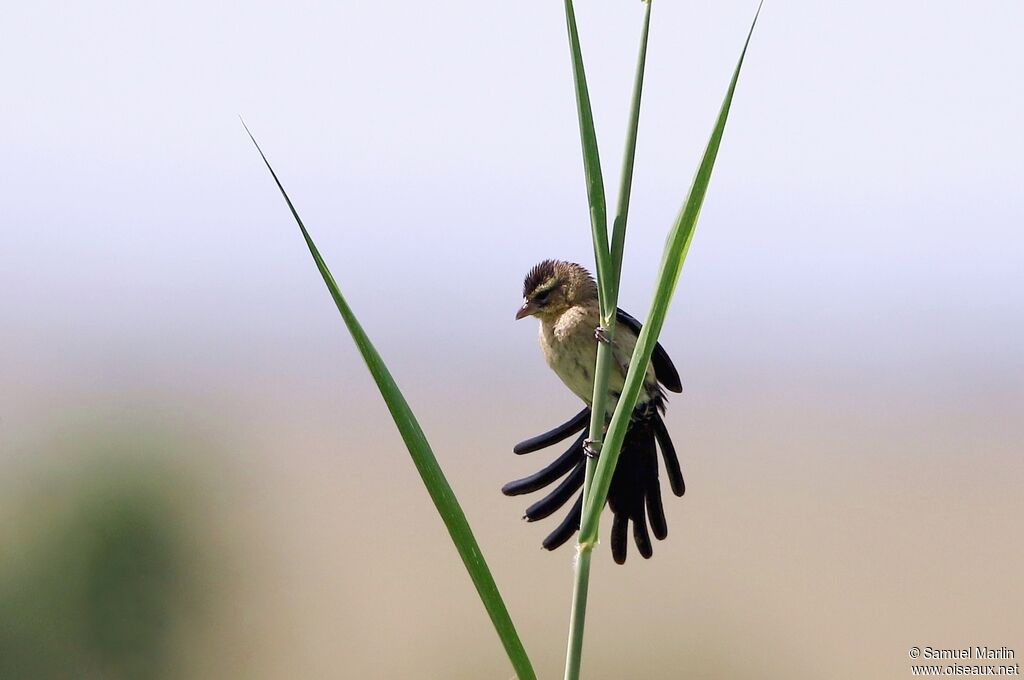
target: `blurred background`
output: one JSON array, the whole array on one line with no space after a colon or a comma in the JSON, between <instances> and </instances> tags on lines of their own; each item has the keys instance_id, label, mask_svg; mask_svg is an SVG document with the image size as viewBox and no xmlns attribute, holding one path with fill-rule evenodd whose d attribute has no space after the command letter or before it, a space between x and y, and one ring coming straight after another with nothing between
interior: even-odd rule
<instances>
[{"instance_id":1,"label":"blurred background","mask_svg":"<svg viewBox=\"0 0 1024 680\"><path fill-rule=\"evenodd\" d=\"M242 113L284 181L352 305L413 405L468 516L541 677L560 677L570 599L573 551L539 549L551 522L528 526L520 518L528 500L502 497L501 484L539 468L553 453L512 456L511 445L573 415L579 406L542 362L533 321L513 322L525 270L546 256L592 262L562 3L397 2L385 3L16 3L6 8L0 65L0 678L509 678L513 671L281 199L237 120ZM753 38L709 194L662 339L681 371L686 392L672 399L667 417L687 475L688 494L667 504L670 535L651 560L616 566L602 545L595 560L584 664L587 678L907 678L909 646L1005 645L1024 654L1021 518L1024 514L1024 235L1022 4L993 2L767 3ZM644 316L664 238L689 185L756 5L752 3L655 3L621 305ZM641 3L598 0L577 7L609 194L614 197L641 17Z\"/></svg>"}]
</instances>

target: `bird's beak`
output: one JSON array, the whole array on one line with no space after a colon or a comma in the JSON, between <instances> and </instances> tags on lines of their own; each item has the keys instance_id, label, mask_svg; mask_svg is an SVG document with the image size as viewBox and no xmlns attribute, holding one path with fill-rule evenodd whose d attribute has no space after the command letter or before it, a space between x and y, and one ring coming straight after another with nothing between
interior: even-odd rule
<instances>
[{"instance_id":1,"label":"bird's beak","mask_svg":"<svg viewBox=\"0 0 1024 680\"><path fill-rule=\"evenodd\" d=\"M515 319L519 320L531 315L538 311L538 307L535 302L529 300L525 300L515 315Z\"/></svg>"}]
</instances>

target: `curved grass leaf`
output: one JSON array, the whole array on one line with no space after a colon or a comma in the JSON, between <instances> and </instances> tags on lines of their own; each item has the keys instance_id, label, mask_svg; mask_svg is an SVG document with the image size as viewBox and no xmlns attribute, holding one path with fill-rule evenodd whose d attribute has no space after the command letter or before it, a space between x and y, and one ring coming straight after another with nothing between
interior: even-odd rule
<instances>
[{"instance_id":1,"label":"curved grass leaf","mask_svg":"<svg viewBox=\"0 0 1024 680\"><path fill-rule=\"evenodd\" d=\"M613 285L610 289L614 296L608 305L613 309L617 307L617 296L620 280L625 238L625 232L628 215L639 122L640 108L645 70L652 2L645 0L645 10L638 58L631 101L631 107L617 202L616 214L613 224L610 253Z\"/></svg>"},{"instance_id":2,"label":"curved grass leaf","mask_svg":"<svg viewBox=\"0 0 1024 680\"><path fill-rule=\"evenodd\" d=\"M342 295L334 279L276 174L247 126L246 130L271 174L300 230L321 275L345 323L380 391L426 488L451 537L498 634L518 677L523 680L536 680L535 673L466 518L452 489L446 479L416 418L382 359L375 349Z\"/></svg>"},{"instance_id":3,"label":"curved grass leaf","mask_svg":"<svg viewBox=\"0 0 1024 680\"><path fill-rule=\"evenodd\" d=\"M612 284L607 225L607 214L606 201L593 116L572 0L564 0L566 19L570 47L575 90L590 214L595 258L596 276L600 294L602 316L605 321L614 317L614 307L606 308L607 303L613 296L608 288Z\"/></svg>"}]
</instances>

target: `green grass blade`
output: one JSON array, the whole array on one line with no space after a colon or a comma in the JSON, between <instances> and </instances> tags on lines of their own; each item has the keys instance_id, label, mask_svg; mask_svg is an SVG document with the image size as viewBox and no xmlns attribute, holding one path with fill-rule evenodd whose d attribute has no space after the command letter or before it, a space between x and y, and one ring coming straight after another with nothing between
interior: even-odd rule
<instances>
[{"instance_id":1,"label":"green grass blade","mask_svg":"<svg viewBox=\"0 0 1024 680\"><path fill-rule=\"evenodd\" d=\"M602 324L610 341L614 339L616 320L615 315L621 271L622 257L630 197L639 118L639 114L650 21L651 3L647 0L646 4L625 149L610 256L611 264L608 274L609 284L598 294L601 299ZM593 545L582 542L582 533L577 546L578 555L575 567L574 582L564 676L565 680L576 680L580 673L589 584L590 563ZM589 432L588 436L594 449L599 452L603 446L606 406L608 395L608 380L612 362L611 343L601 343L598 348ZM582 494L585 501L590 497L597 466L596 458L587 458ZM594 235L596 251L598 235L595 230Z\"/></svg>"},{"instance_id":2,"label":"green grass blade","mask_svg":"<svg viewBox=\"0 0 1024 680\"><path fill-rule=\"evenodd\" d=\"M646 0L642 32L631 103L631 107L617 202L616 214L613 224L610 255L611 261L614 299L610 301L610 306L613 310L617 304L617 295L621 273L626 227L630 200L640 112L652 4L652 0Z\"/></svg>"},{"instance_id":3,"label":"green grass blade","mask_svg":"<svg viewBox=\"0 0 1024 680\"><path fill-rule=\"evenodd\" d=\"M298 226L320 273L344 321L383 397L421 478L457 549L498 634L518 677L523 680L535 680L535 673L466 518L448 482L445 477L417 420L382 359L375 349L342 295L334 279L276 174L251 133L245 128L271 174Z\"/></svg>"},{"instance_id":4,"label":"green grass blade","mask_svg":"<svg viewBox=\"0 0 1024 680\"><path fill-rule=\"evenodd\" d=\"M750 39L760 11L759 5L731 80L710 138L684 204L670 232L661 264L657 286L652 304L632 356L622 394L610 423L593 482L593 488L585 506L581 524L580 543L596 541L600 515L604 506L614 470L634 406L638 397L646 370L664 322L665 317L690 245L720 145L738 79Z\"/></svg>"},{"instance_id":5,"label":"green grass blade","mask_svg":"<svg viewBox=\"0 0 1024 680\"><path fill-rule=\"evenodd\" d=\"M605 305L615 297L610 288L612 284L607 226L607 208L593 117L572 0L565 0L565 9L581 138L587 192L593 238L597 282L599 288L603 317L614 316L614 308L606 309Z\"/></svg>"}]
</instances>

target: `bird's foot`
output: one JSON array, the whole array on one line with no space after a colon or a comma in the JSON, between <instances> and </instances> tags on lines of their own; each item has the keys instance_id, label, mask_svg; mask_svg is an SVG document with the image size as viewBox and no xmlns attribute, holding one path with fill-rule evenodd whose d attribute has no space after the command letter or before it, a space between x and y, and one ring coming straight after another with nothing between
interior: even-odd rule
<instances>
[{"instance_id":1,"label":"bird's foot","mask_svg":"<svg viewBox=\"0 0 1024 680\"><path fill-rule=\"evenodd\" d=\"M597 459L600 454L600 442L589 438L586 438L583 443L583 454L588 458Z\"/></svg>"},{"instance_id":2,"label":"bird's foot","mask_svg":"<svg viewBox=\"0 0 1024 680\"><path fill-rule=\"evenodd\" d=\"M602 326L597 326L595 330L594 335L598 342L608 345L610 345L612 341L607 329Z\"/></svg>"}]
</instances>

